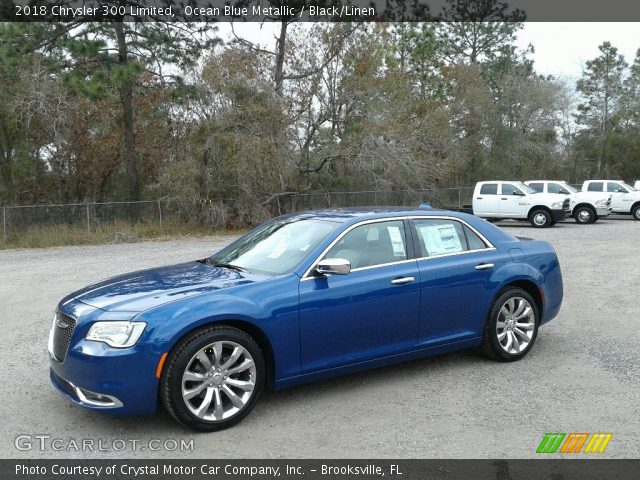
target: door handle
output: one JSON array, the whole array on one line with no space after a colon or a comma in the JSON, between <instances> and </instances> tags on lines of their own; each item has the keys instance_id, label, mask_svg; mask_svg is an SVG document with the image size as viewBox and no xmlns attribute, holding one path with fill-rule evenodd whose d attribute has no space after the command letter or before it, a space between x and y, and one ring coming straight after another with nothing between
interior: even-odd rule
<instances>
[{"instance_id":1,"label":"door handle","mask_svg":"<svg viewBox=\"0 0 640 480\"><path fill-rule=\"evenodd\" d=\"M482 197L476 197L476 199L480 200L484 198Z\"/></svg>"},{"instance_id":2,"label":"door handle","mask_svg":"<svg viewBox=\"0 0 640 480\"><path fill-rule=\"evenodd\" d=\"M502 197L501 200L508 200L508 198L506 197Z\"/></svg>"},{"instance_id":3,"label":"door handle","mask_svg":"<svg viewBox=\"0 0 640 480\"><path fill-rule=\"evenodd\" d=\"M483 264L476 265L475 268L477 270L484 270L491 269L495 266L494 265L493 263L481 263Z\"/></svg>"},{"instance_id":4,"label":"door handle","mask_svg":"<svg viewBox=\"0 0 640 480\"><path fill-rule=\"evenodd\" d=\"M392 284L396 285L400 285L410 283L416 280L415 279L414 277L400 277L402 278L397 278L391 281Z\"/></svg>"}]
</instances>

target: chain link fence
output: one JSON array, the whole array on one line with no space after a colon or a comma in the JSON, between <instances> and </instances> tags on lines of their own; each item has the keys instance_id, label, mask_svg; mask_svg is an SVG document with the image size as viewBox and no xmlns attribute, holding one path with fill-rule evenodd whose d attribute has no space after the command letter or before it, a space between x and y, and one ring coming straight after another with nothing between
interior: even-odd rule
<instances>
[{"instance_id":1,"label":"chain link fence","mask_svg":"<svg viewBox=\"0 0 640 480\"><path fill-rule=\"evenodd\" d=\"M60 204L18 205L3 205L2 210L2 239L4 243L18 246L75 243L82 241L133 241L139 237L151 237L165 234L200 233L228 228L230 213L233 209L235 200L216 200L187 203L172 199L160 199L131 202L91 202ZM415 207L424 202L438 208L460 208L471 203L473 187L454 187L423 190L375 190L299 193L274 196L268 203L260 206L267 215L278 215L314 209L366 206L406 206ZM38 242L37 237L56 236L51 242Z\"/></svg>"}]
</instances>

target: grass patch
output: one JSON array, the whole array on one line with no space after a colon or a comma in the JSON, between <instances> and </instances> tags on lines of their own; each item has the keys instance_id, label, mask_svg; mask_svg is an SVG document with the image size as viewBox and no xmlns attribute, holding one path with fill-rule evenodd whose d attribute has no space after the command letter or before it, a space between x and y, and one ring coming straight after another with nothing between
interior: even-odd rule
<instances>
[{"instance_id":1,"label":"grass patch","mask_svg":"<svg viewBox=\"0 0 640 480\"><path fill-rule=\"evenodd\" d=\"M143 240L156 239L171 239L187 237L197 237L219 235L239 235L245 232L241 230L220 230L193 223L183 223L163 222L162 226L157 222L139 222L135 223L119 222L102 224L87 231L86 227L70 225L33 226L14 233L10 231L5 242L0 234L0 249L33 248L42 248L59 246L122 243L132 243Z\"/></svg>"}]
</instances>

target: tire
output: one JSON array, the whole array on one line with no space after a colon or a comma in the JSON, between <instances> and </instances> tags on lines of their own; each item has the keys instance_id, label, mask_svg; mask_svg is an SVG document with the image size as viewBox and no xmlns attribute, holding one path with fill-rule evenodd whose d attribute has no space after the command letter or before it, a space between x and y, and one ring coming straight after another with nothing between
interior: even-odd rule
<instances>
[{"instance_id":1,"label":"tire","mask_svg":"<svg viewBox=\"0 0 640 480\"><path fill-rule=\"evenodd\" d=\"M579 207L574 213L574 218L577 224L589 224L594 223L597 219L597 215L594 209L586 206Z\"/></svg>"},{"instance_id":2,"label":"tire","mask_svg":"<svg viewBox=\"0 0 640 480\"><path fill-rule=\"evenodd\" d=\"M182 424L200 431L216 431L228 428L239 422L252 410L264 388L266 373L265 361L261 350L255 341L243 331L227 326L213 326L194 331L178 343L169 357L161 381L161 399L168 413L176 420Z\"/></svg>"},{"instance_id":3,"label":"tire","mask_svg":"<svg viewBox=\"0 0 640 480\"><path fill-rule=\"evenodd\" d=\"M552 218L550 212L544 209L536 209L530 214L529 219L531 225L535 228L545 228L551 226Z\"/></svg>"},{"instance_id":4,"label":"tire","mask_svg":"<svg viewBox=\"0 0 640 480\"><path fill-rule=\"evenodd\" d=\"M482 350L489 358L504 362L510 362L519 360L527 354L534 344L537 337L540 317L537 305L529 293L520 288L510 287L499 295L493 303L483 331Z\"/></svg>"},{"instance_id":5,"label":"tire","mask_svg":"<svg viewBox=\"0 0 640 480\"><path fill-rule=\"evenodd\" d=\"M636 205L632 208L631 213L634 219L636 220L640 220L640 204Z\"/></svg>"}]
</instances>

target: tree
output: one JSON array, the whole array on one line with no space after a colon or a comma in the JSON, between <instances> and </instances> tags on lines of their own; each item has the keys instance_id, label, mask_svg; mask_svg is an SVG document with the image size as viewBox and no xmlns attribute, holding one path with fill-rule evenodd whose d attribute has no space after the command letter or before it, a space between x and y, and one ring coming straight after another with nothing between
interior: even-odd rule
<instances>
[{"instance_id":1,"label":"tree","mask_svg":"<svg viewBox=\"0 0 640 480\"><path fill-rule=\"evenodd\" d=\"M118 102L120 109L121 141L121 159L127 183L127 200L136 200L140 199L142 183L140 175L136 141L135 97L140 94L153 83L164 88L169 88L177 94L184 92L184 84L181 72L194 65L201 52L217 40L206 35L214 31L207 25L158 21L143 23L125 23L123 17L113 17L110 21L82 23L82 19L67 23L40 24L28 26L22 37L31 40L18 47L18 51L38 51L55 60L71 89L76 92L94 100L109 98ZM140 80L147 74L145 86Z\"/></svg>"},{"instance_id":2,"label":"tree","mask_svg":"<svg viewBox=\"0 0 640 480\"><path fill-rule=\"evenodd\" d=\"M496 0L447 0L448 6L444 8L443 22L438 25L438 30L443 46L441 53L446 60L453 63L476 63L486 60L494 59L504 47L514 44L516 32L522 28L522 23L526 17L523 11L517 10L510 11L507 3Z\"/></svg>"},{"instance_id":3,"label":"tree","mask_svg":"<svg viewBox=\"0 0 640 480\"><path fill-rule=\"evenodd\" d=\"M595 156L595 172L599 177L602 173L607 177L610 173L611 159L608 152L610 136L616 124L618 111L623 90L623 78L627 64L616 48L612 46L610 42L605 42L599 46L600 55L596 58L586 62L581 79L576 83L576 88L585 100L577 106L578 113L575 120L586 129L595 142L593 152Z\"/></svg>"}]
</instances>

